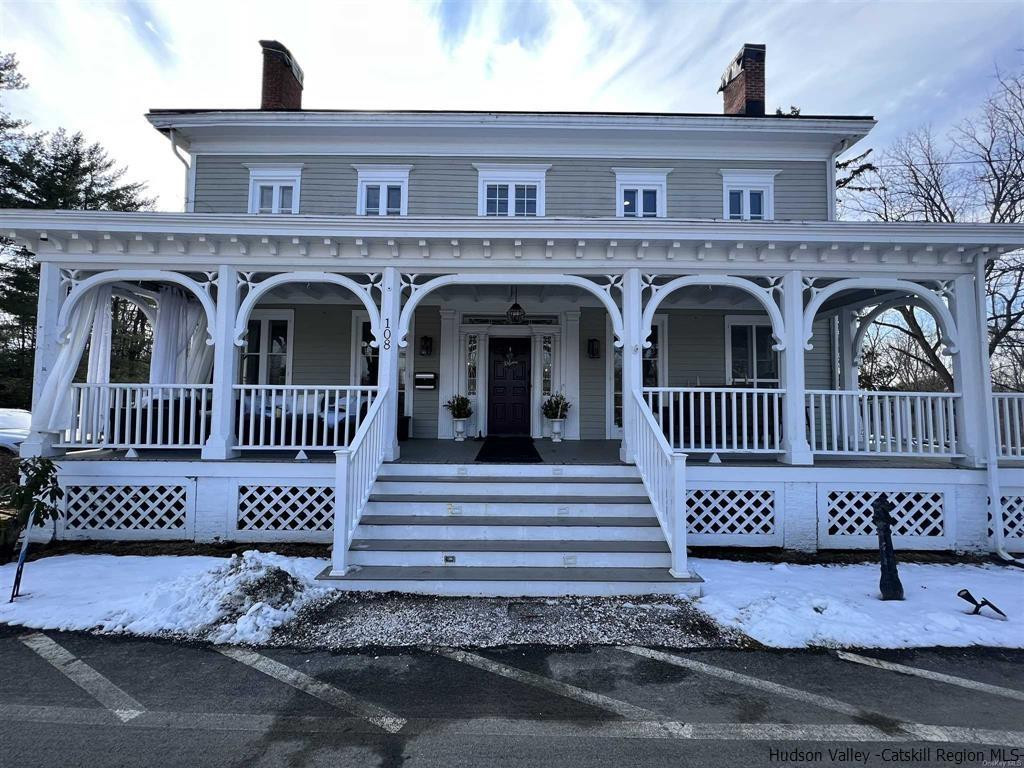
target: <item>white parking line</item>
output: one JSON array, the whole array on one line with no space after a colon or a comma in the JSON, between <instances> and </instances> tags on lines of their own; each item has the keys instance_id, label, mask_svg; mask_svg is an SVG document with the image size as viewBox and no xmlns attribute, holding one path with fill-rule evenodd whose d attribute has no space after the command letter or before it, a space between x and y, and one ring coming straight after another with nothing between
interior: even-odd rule
<instances>
[{"instance_id":1,"label":"white parking line","mask_svg":"<svg viewBox=\"0 0 1024 768\"><path fill-rule=\"evenodd\" d=\"M736 723L729 722L677 723L683 730L674 734L665 729L665 721L609 720L596 727L594 720L536 720L496 717L473 717L468 719L418 718L409 719L404 730L408 734L430 733L434 738L452 735L530 739L558 737L582 740L627 739L642 740L685 739L697 741L754 741L888 743L931 743L968 744L1024 748L1024 732L957 727L907 724L904 730L884 732L870 725L848 724ZM354 732L365 720L342 716L336 717L243 713L173 712L149 710L125 727L202 732L227 731L262 733L273 730L277 733L331 733ZM111 726L102 710L82 707L41 706L0 703L0 723L24 722L62 726L72 725Z\"/></svg>"},{"instance_id":2,"label":"white parking line","mask_svg":"<svg viewBox=\"0 0 1024 768\"><path fill-rule=\"evenodd\" d=\"M812 693L711 665L702 662L655 650L636 646L626 646L622 649L636 655L649 658L764 691L814 705L818 707L854 717L862 717L866 714L871 714L867 710L830 697Z\"/></svg>"},{"instance_id":3,"label":"white parking line","mask_svg":"<svg viewBox=\"0 0 1024 768\"><path fill-rule=\"evenodd\" d=\"M911 667L900 664L863 656L843 651L838 651L837 655L840 659L902 674L909 675L958 686L981 692L1014 699L1020 701L1024 701L1024 691L1012 689L954 676L930 670Z\"/></svg>"},{"instance_id":4,"label":"white parking line","mask_svg":"<svg viewBox=\"0 0 1024 768\"><path fill-rule=\"evenodd\" d=\"M397 733L404 727L406 720L374 704L357 699L350 694L342 690L258 653L240 648L219 648L220 653L234 660L247 665L294 688L317 698L337 708L355 715L390 733Z\"/></svg>"},{"instance_id":5,"label":"white parking line","mask_svg":"<svg viewBox=\"0 0 1024 768\"><path fill-rule=\"evenodd\" d=\"M654 712L604 695L517 668L505 665L478 655L455 649L425 649L451 659L515 681L530 686L604 710L630 720L662 722L663 727L681 736L687 728L686 724L668 720Z\"/></svg>"},{"instance_id":6,"label":"white parking line","mask_svg":"<svg viewBox=\"0 0 1024 768\"><path fill-rule=\"evenodd\" d=\"M108 679L41 632L19 637L19 640L93 697L114 714L123 722L127 722L137 717L146 711L143 705Z\"/></svg>"}]
</instances>

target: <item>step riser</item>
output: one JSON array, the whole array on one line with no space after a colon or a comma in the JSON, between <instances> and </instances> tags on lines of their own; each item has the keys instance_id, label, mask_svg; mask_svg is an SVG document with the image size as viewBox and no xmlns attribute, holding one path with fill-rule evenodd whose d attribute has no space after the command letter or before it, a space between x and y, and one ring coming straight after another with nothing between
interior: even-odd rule
<instances>
[{"instance_id":1,"label":"step riser","mask_svg":"<svg viewBox=\"0 0 1024 768\"><path fill-rule=\"evenodd\" d=\"M478 496L495 499L508 495L521 496L534 495L541 499L562 496L582 496L612 499L623 496L633 497L645 495L644 485L637 483L538 482L528 483L513 482L507 483L494 482L480 483L467 481L463 482L422 481L418 482L391 482L378 479L372 490L373 495L398 495L421 494L428 496Z\"/></svg>"},{"instance_id":2,"label":"step riser","mask_svg":"<svg viewBox=\"0 0 1024 768\"><path fill-rule=\"evenodd\" d=\"M355 565L420 566L527 567L671 567L671 556L666 553L610 552L467 552L463 551L448 553L433 551L420 552L400 551L360 551L356 549L349 552L349 562ZM454 562L444 562L446 554L456 557Z\"/></svg>"},{"instance_id":3,"label":"step riser","mask_svg":"<svg viewBox=\"0 0 1024 768\"><path fill-rule=\"evenodd\" d=\"M444 540L524 540L569 540L664 541L664 534L658 526L635 527L631 526L570 526L548 525L543 526L515 525L488 526L482 525L361 525L356 529L356 538L403 540L411 539Z\"/></svg>"},{"instance_id":4,"label":"step riser","mask_svg":"<svg viewBox=\"0 0 1024 768\"><path fill-rule=\"evenodd\" d=\"M696 598L702 596L701 584L684 581L679 583L623 582L527 582L435 580L427 581L394 579L390 580L380 579L362 580L351 578L336 583L339 588L349 591L387 592L396 591L407 593L448 596L510 597L553 597L574 595L587 596L645 595L654 594L674 595Z\"/></svg>"},{"instance_id":5,"label":"step riser","mask_svg":"<svg viewBox=\"0 0 1024 768\"><path fill-rule=\"evenodd\" d=\"M406 502L370 501L366 506L364 515L407 515L411 514L427 516L478 516L483 515L506 516L545 516L590 517L610 516L615 517L633 517L647 519L655 517L650 503L640 504L603 503L595 504L566 504L554 502L518 503L494 502L467 502L451 503L427 501L417 503L413 506Z\"/></svg>"},{"instance_id":6,"label":"step riser","mask_svg":"<svg viewBox=\"0 0 1024 768\"><path fill-rule=\"evenodd\" d=\"M550 478L568 478L617 477L634 479L638 477L636 467L627 465L554 465L474 464L468 465L446 464L384 464L378 475L383 478L391 476L421 476L429 478L460 477L483 477Z\"/></svg>"}]
</instances>

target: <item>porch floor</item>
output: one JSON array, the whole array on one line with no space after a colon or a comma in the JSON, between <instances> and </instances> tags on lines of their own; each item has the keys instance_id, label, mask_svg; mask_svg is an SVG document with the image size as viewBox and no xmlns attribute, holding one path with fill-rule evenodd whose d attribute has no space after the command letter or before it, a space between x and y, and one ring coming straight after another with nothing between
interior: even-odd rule
<instances>
[{"instance_id":1,"label":"porch floor","mask_svg":"<svg viewBox=\"0 0 1024 768\"><path fill-rule=\"evenodd\" d=\"M577 440L554 443L546 438L533 441L545 465L621 465L619 458L620 440ZM397 464L472 464L483 442L471 439L459 443L452 440L429 439L412 439L400 443L400 458ZM818 456L814 466L824 468L854 468L963 469L946 459L915 457L878 457ZM123 450L97 449L91 450L69 451L60 461L91 461L116 459L126 461L199 461L200 450L142 449L136 459L125 459ZM774 454L722 454L720 467L763 467L782 466ZM295 459L296 451L269 450L265 451L245 451L230 461L292 463ZM333 451L307 451L309 463L332 463L336 460ZM709 454L688 454L688 466L705 466L709 464ZM1000 461L1002 467L1022 467L1024 463L1020 461L1008 462Z\"/></svg>"}]
</instances>

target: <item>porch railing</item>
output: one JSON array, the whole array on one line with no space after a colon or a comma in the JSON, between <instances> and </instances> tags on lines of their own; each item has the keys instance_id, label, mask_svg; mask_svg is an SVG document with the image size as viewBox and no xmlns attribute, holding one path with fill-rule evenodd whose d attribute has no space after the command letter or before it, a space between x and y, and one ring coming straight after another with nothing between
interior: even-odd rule
<instances>
[{"instance_id":1,"label":"porch railing","mask_svg":"<svg viewBox=\"0 0 1024 768\"><path fill-rule=\"evenodd\" d=\"M301 450L336 449L350 445L378 395L377 386L235 385L235 443L237 448L246 450L275 449Z\"/></svg>"},{"instance_id":2,"label":"porch railing","mask_svg":"<svg viewBox=\"0 0 1024 768\"><path fill-rule=\"evenodd\" d=\"M958 394L944 393L877 392L830 390L807 390L806 395L808 428L811 451L816 454L846 455L855 454L918 456L926 457L951 457L959 455L957 420Z\"/></svg>"},{"instance_id":3,"label":"porch railing","mask_svg":"<svg viewBox=\"0 0 1024 768\"><path fill-rule=\"evenodd\" d=\"M336 450L335 521L332 560L332 571L343 574L347 568L347 552L386 454L387 442L394 438L387 430L388 419L384 418L383 404L386 400L386 389L379 392L348 447Z\"/></svg>"},{"instance_id":4,"label":"porch railing","mask_svg":"<svg viewBox=\"0 0 1024 768\"><path fill-rule=\"evenodd\" d=\"M1024 393L997 393L992 396L995 410L995 418L997 453L1000 458L1024 458Z\"/></svg>"},{"instance_id":5,"label":"porch railing","mask_svg":"<svg viewBox=\"0 0 1024 768\"><path fill-rule=\"evenodd\" d=\"M784 389L654 387L642 389L647 407L672 448L690 453L781 453Z\"/></svg>"},{"instance_id":6,"label":"porch railing","mask_svg":"<svg viewBox=\"0 0 1024 768\"><path fill-rule=\"evenodd\" d=\"M685 483L686 457L684 453L674 451L667 440L661 426L655 419L648 404L639 393L634 392L637 415L633 442L634 460L671 551L673 576L687 576L686 557L686 488Z\"/></svg>"},{"instance_id":7,"label":"porch railing","mask_svg":"<svg viewBox=\"0 0 1024 768\"><path fill-rule=\"evenodd\" d=\"M208 436L212 401L212 385L177 385L76 383L71 385L73 426L63 433L59 446L73 448L202 448Z\"/></svg>"}]
</instances>

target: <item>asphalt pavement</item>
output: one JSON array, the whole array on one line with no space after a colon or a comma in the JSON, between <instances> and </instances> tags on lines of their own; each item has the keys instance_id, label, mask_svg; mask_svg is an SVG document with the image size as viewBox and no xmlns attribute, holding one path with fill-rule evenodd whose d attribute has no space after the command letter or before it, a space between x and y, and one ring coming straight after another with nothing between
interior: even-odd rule
<instances>
[{"instance_id":1,"label":"asphalt pavement","mask_svg":"<svg viewBox=\"0 0 1024 768\"><path fill-rule=\"evenodd\" d=\"M668 651L643 647L472 649L395 649L353 653L222 647L0 626L0 766L445 766L578 766L587 768L637 766L900 765L1024 765L1024 652L980 649L857 652L737 650Z\"/></svg>"}]
</instances>

